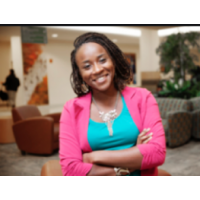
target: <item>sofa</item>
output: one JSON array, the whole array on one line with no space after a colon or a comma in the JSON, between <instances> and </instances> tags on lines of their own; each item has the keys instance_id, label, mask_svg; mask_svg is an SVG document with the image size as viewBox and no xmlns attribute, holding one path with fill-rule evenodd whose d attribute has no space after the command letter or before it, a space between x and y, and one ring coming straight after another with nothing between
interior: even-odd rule
<instances>
[{"instance_id":1,"label":"sofa","mask_svg":"<svg viewBox=\"0 0 200 200\"><path fill-rule=\"evenodd\" d=\"M167 145L170 147L177 147L182 145L189 141L192 135L192 104L190 100L179 99L173 98L162 98L156 97L156 100L158 104L165 132Z\"/></svg>"}]
</instances>

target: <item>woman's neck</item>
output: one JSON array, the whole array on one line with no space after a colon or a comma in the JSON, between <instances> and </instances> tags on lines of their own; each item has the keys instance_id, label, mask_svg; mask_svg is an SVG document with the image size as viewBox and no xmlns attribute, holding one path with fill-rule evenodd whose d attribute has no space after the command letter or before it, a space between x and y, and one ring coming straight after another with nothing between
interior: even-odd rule
<instances>
[{"instance_id":1,"label":"woman's neck","mask_svg":"<svg viewBox=\"0 0 200 200\"><path fill-rule=\"evenodd\" d=\"M117 90L114 86L115 85L111 86L108 90L102 92L97 90L92 90L92 93L93 97L99 106L102 106L109 107L114 105L116 101L118 91Z\"/></svg>"}]
</instances>

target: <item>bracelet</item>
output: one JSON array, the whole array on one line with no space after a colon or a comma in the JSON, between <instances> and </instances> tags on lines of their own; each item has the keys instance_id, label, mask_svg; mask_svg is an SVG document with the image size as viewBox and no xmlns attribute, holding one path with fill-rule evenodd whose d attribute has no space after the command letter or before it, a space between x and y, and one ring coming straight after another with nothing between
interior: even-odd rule
<instances>
[{"instance_id":1,"label":"bracelet","mask_svg":"<svg viewBox=\"0 0 200 200\"><path fill-rule=\"evenodd\" d=\"M118 167L114 167L114 170L116 174L116 176L122 176L122 173L127 173L127 175L131 173L130 172L128 168L123 169L123 168Z\"/></svg>"}]
</instances>

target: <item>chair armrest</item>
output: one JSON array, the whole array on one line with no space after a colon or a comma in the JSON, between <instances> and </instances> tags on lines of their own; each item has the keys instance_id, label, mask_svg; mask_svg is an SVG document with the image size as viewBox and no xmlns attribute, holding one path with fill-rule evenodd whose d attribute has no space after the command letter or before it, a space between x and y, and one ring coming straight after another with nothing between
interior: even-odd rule
<instances>
[{"instance_id":1,"label":"chair armrest","mask_svg":"<svg viewBox=\"0 0 200 200\"><path fill-rule=\"evenodd\" d=\"M193 115L199 113L200 113L200 109L196 109L198 110L195 110L191 112L192 114Z\"/></svg>"},{"instance_id":2,"label":"chair armrest","mask_svg":"<svg viewBox=\"0 0 200 200\"><path fill-rule=\"evenodd\" d=\"M168 111L166 116L167 116L168 119L168 116L171 116L175 114L175 115L180 114L181 115L186 114L191 115L191 112L189 111Z\"/></svg>"},{"instance_id":3,"label":"chair armrest","mask_svg":"<svg viewBox=\"0 0 200 200\"><path fill-rule=\"evenodd\" d=\"M50 160L44 164L41 171L41 176L63 176L61 169L60 162L59 160Z\"/></svg>"},{"instance_id":4,"label":"chair armrest","mask_svg":"<svg viewBox=\"0 0 200 200\"><path fill-rule=\"evenodd\" d=\"M21 121L18 122L13 125L13 130L17 144L20 150L26 151L30 153L48 154L52 153L53 149L54 133L54 123L53 119L49 117L45 117L41 116L42 117L37 117L31 118Z\"/></svg>"},{"instance_id":5,"label":"chair armrest","mask_svg":"<svg viewBox=\"0 0 200 200\"><path fill-rule=\"evenodd\" d=\"M170 147L174 147L179 146L185 143L191 138L192 134L192 113L188 111L169 111L167 114L168 130L168 142Z\"/></svg>"},{"instance_id":6,"label":"chair armrest","mask_svg":"<svg viewBox=\"0 0 200 200\"><path fill-rule=\"evenodd\" d=\"M62 113L55 113L51 114L43 115L46 117L50 117L54 119L54 123L59 123L60 118L61 114Z\"/></svg>"}]
</instances>

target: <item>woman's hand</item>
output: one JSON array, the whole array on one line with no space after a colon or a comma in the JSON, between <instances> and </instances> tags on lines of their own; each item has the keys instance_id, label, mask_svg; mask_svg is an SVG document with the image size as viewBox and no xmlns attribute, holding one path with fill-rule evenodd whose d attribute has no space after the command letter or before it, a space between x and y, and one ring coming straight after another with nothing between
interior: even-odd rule
<instances>
[{"instance_id":1,"label":"woman's hand","mask_svg":"<svg viewBox=\"0 0 200 200\"><path fill-rule=\"evenodd\" d=\"M144 144L149 142L152 138L153 133L148 134L146 135L147 132L149 132L150 128L146 129L144 129L138 136L137 140L137 144L136 145L140 144Z\"/></svg>"}]
</instances>

